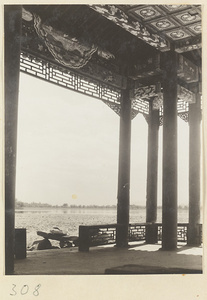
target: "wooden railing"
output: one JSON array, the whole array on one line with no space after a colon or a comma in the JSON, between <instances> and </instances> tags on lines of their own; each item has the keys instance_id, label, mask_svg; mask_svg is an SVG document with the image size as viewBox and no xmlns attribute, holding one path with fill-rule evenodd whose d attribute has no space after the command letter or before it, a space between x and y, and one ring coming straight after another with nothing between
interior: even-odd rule
<instances>
[{"instance_id":1,"label":"wooden railing","mask_svg":"<svg viewBox=\"0 0 207 300\"><path fill-rule=\"evenodd\" d=\"M109 224L105 225L101 225L83 226L79 226L79 251L88 251L90 246L94 246L110 244L115 244L116 242L116 232L118 225L116 224Z\"/></svg>"},{"instance_id":2,"label":"wooden railing","mask_svg":"<svg viewBox=\"0 0 207 300\"><path fill-rule=\"evenodd\" d=\"M79 251L89 251L89 248L93 246L112 244L116 244L116 232L119 224L108 224L104 225L97 225L83 226L79 226ZM153 225L153 239L154 243L162 240L162 223L149 224L151 223L134 223L129 225L129 241L143 241L147 240L147 231L149 232ZM177 223L177 238L178 242L187 242L188 238L188 223ZM199 224L199 236L200 242L202 239L202 226L203 225Z\"/></svg>"},{"instance_id":3,"label":"wooden railing","mask_svg":"<svg viewBox=\"0 0 207 300\"><path fill-rule=\"evenodd\" d=\"M188 226L188 223L178 223L177 226L177 241L181 242L185 242L187 243ZM161 223L157 223L158 229L158 241L161 241L162 239L162 225Z\"/></svg>"}]
</instances>

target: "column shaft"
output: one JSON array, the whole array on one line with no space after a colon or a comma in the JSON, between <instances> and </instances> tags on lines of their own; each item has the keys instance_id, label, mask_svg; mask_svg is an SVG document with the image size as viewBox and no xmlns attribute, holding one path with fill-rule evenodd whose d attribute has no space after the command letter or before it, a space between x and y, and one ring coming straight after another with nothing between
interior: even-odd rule
<instances>
[{"instance_id":1,"label":"column shaft","mask_svg":"<svg viewBox=\"0 0 207 300\"><path fill-rule=\"evenodd\" d=\"M19 84L19 75L20 53L21 23L21 6L9 5L5 5L5 25L5 274L12 274L14 270L14 226L15 204L15 190L16 168L16 153L17 131L18 100Z\"/></svg>"},{"instance_id":2,"label":"column shaft","mask_svg":"<svg viewBox=\"0 0 207 300\"><path fill-rule=\"evenodd\" d=\"M128 244L128 237L129 215L129 208L130 186L130 163L131 129L131 101L128 89L122 91L121 107L120 124L120 133L119 156L119 160L118 183L118 193L117 216L117 222L119 226L117 230L117 234L116 243L118 247L126 247Z\"/></svg>"},{"instance_id":3,"label":"column shaft","mask_svg":"<svg viewBox=\"0 0 207 300\"><path fill-rule=\"evenodd\" d=\"M190 104L189 109L189 217L188 240L188 245L200 245L201 241L199 233L200 213L200 126L201 114L200 101L201 101L199 92L196 95L196 103Z\"/></svg>"},{"instance_id":4,"label":"column shaft","mask_svg":"<svg viewBox=\"0 0 207 300\"><path fill-rule=\"evenodd\" d=\"M146 214L146 222L150 224L146 228L146 243L157 243L157 238L156 228L154 225L157 219L157 188L158 166L158 145L159 123L159 110L152 110L152 101L149 105L149 110L148 133L148 147L147 170L147 191Z\"/></svg>"},{"instance_id":5,"label":"column shaft","mask_svg":"<svg viewBox=\"0 0 207 300\"><path fill-rule=\"evenodd\" d=\"M147 172L147 205L146 218L146 222L156 222L157 218L157 185L158 163L158 144L159 122L159 110L153 110L152 107L152 103L150 103L149 123L148 124L148 149Z\"/></svg>"},{"instance_id":6,"label":"column shaft","mask_svg":"<svg viewBox=\"0 0 207 300\"><path fill-rule=\"evenodd\" d=\"M165 60L165 69L163 81L163 101L164 99L163 108L163 176L163 199L162 210L162 250L172 250L176 249L177 245L177 57L175 51L170 51L164 54Z\"/></svg>"}]
</instances>

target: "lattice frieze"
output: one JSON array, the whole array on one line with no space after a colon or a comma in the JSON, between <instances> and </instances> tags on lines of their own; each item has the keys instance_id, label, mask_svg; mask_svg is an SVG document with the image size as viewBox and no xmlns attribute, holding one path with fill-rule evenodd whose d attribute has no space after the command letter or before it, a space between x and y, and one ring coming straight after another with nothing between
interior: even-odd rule
<instances>
[{"instance_id":1,"label":"lattice frieze","mask_svg":"<svg viewBox=\"0 0 207 300\"><path fill-rule=\"evenodd\" d=\"M102 85L102 87L100 91L100 98L104 100L107 100L112 102L112 100L115 104L119 104L120 105L121 92L117 89L116 89Z\"/></svg>"},{"instance_id":2,"label":"lattice frieze","mask_svg":"<svg viewBox=\"0 0 207 300\"><path fill-rule=\"evenodd\" d=\"M89 79L75 72L65 69L65 68L39 58L36 58L29 54L22 53L20 59L20 70L23 72L45 80L55 84L84 94L101 100L117 113L120 117L120 108L121 90L117 88L109 86L92 79ZM153 109L159 109L160 113L160 125L162 124L163 118L163 105L162 107L163 95L158 90L156 85L150 85L152 86L141 87L131 91L132 109L132 119L135 118L138 113L142 113L146 120L149 113L149 101L153 101ZM187 122L188 120L189 103L195 103L195 95L188 90L178 85L178 99L177 106L178 116Z\"/></svg>"},{"instance_id":3,"label":"lattice frieze","mask_svg":"<svg viewBox=\"0 0 207 300\"><path fill-rule=\"evenodd\" d=\"M132 109L136 110L140 113L145 114L149 114L149 102L138 98L139 99L132 98Z\"/></svg>"},{"instance_id":4,"label":"lattice frieze","mask_svg":"<svg viewBox=\"0 0 207 300\"><path fill-rule=\"evenodd\" d=\"M180 117L183 121L188 122L189 118L189 103L184 101L180 99L177 102L177 110L178 114L177 112L178 117ZM159 114L159 123L161 127L163 124L163 107L164 106L160 107Z\"/></svg>"},{"instance_id":5,"label":"lattice frieze","mask_svg":"<svg viewBox=\"0 0 207 300\"><path fill-rule=\"evenodd\" d=\"M159 109L163 104L163 93L161 93L160 84L156 84L158 85L141 86L143 87L135 88L131 93L131 95L132 99L136 100L139 99L149 101L153 100L153 109ZM182 86L178 85L178 100L190 103L195 103L195 94Z\"/></svg>"},{"instance_id":6,"label":"lattice frieze","mask_svg":"<svg viewBox=\"0 0 207 300\"><path fill-rule=\"evenodd\" d=\"M152 101L153 105L153 109L159 109L160 123L160 125L163 125L163 94L164 93L160 92L160 88L159 84L157 85L151 85L138 88L134 89L131 93L132 101L132 107L133 107L143 114L147 122L147 116L149 113L149 101ZM196 99L195 94L182 86L178 85L178 92L177 109L177 113L180 118L186 122L188 122L188 118L189 106L190 103L195 103Z\"/></svg>"},{"instance_id":7,"label":"lattice frieze","mask_svg":"<svg viewBox=\"0 0 207 300\"><path fill-rule=\"evenodd\" d=\"M76 73L55 65L53 63L47 62L41 59L38 59L31 55L22 53L20 59L20 70L23 72L34 76L48 81L60 86L76 91L80 92L89 96L97 98L102 100L110 102L109 106L117 111L117 108L120 103L121 92L119 89L105 85L97 81L90 79L88 79L83 76Z\"/></svg>"},{"instance_id":8,"label":"lattice frieze","mask_svg":"<svg viewBox=\"0 0 207 300\"><path fill-rule=\"evenodd\" d=\"M63 67L57 66L50 62L44 61L43 59L39 59L29 54L22 53L20 59L20 70L23 72L45 80L60 86L76 91L80 92L89 96L97 98L101 100L113 110L116 114L120 116L120 108L121 90L114 87L108 86L94 80L85 78L84 76L80 75L75 72L69 71ZM133 120L138 113L148 113L148 102L140 100L135 100L132 104L132 110L131 115Z\"/></svg>"},{"instance_id":9,"label":"lattice frieze","mask_svg":"<svg viewBox=\"0 0 207 300\"><path fill-rule=\"evenodd\" d=\"M178 115L181 113L185 113L189 111L189 103L185 101L182 101L184 100L178 98L177 103L177 107Z\"/></svg>"}]
</instances>

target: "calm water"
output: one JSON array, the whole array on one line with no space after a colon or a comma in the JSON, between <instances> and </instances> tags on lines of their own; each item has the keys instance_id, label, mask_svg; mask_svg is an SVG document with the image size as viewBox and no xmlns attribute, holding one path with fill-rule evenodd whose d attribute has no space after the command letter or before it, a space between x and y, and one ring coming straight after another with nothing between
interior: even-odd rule
<instances>
[{"instance_id":1,"label":"calm water","mask_svg":"<svg viewBox=\"0 0 207 300\"><path fill-rule=\"evenodd\" d=\"M15 221L15 228L27 228L27 246L30 246L35 240L42 239L35 233L39 230L49 232L55 225L65 232L70 235L78 235L78 231L79 225L86 225L105 224L116 223L116 209L79 209L75 208L71 209L45 209L20 209L16 210ZM140 223L145 222L146 214L145 209L141 208L136 210L131 210L130 215L130 223ZM181 209L178 213L178 222L188 222L188 210ZM158 222L161 222L161 209L158 209Z\"/></svg>"}]
</instances>

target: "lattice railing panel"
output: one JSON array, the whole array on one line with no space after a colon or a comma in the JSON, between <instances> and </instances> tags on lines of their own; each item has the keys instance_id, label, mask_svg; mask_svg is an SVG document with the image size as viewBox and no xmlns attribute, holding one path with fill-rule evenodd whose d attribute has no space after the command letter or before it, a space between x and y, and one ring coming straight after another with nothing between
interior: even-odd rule
<instances>
[{"instance_id":1,"label":"lattice railing panel","mask_svg":"<svg viewBox=\"0 0 207 300\"><path fill-rule=\"evenodd\" d=\"M177 241L182 242L187 242L187 238L188 224L182 223L184 224L180 224L180 222L177 226ZM162 241L162 224L158 224L158 241Z\"/></svg>"},{"instance_id":2,"label":"lattice railing panel","mask_svg":"<svg viewBox=\"0 0 207 300\"><path fill-rule=\"evenodd\" d=\"M160 223L158 226L158 241L162 241L162 226Z\"/></svg>"},{"instance_id":3,"label":"lattice railing panel","mask_svg":"<svg viewBox=\"0 0 207 300\"><path fill-rule=\"evenodd\" d=\"M116 232L119 225L117 224L108 224L104 225L79 226L79 241L81 245L81 251L88 251L91 245L92 246L111 244L116 244ZM150 224L144 223L132 223L134 224L129 224L128 231L129 242L132 241L142 241L146 240L146 227ZM188 231L188 223L177 223L177 242L183 242L187 243ZM162 241L162 223L156 223L157 231L157 241ZM202 224L199 224L199 234L198 238L202 243Z\"/></svg>"},{"instance_id":4,"label":"lattice railing panel","mask_svg":"<svg viewBox=\"0 0 207 300\"><path fill-rule=\"evenodd\" d=\"M129 241L136 241L145 240L146 234L146 225L144 224L130 224L129 227Z\"/></svg>"},{"instance_id":5,"label":"lattice railing panel","mask_svg":"<svg viewBox=\"0 0 207 300\"><path fill-rule=\"evenodd\" d=\"M178 224L177 229L177 240L181 242L187 242L187 237L188 225L186 224Z\"/></svg>"},{"instance_id":6,"label":"lattice railing panel","mask_svg":"<svg viewBox=\"0 0 207 300\"><path fill-rule=\"evenodd\" d=\"M89 229L90 241L91 246L102 245L108 244L112 244L116 242L116 227L107 227L105 228L100 228L96 230L95 230L92 228Z\"/></svg>"}]
</instances>

